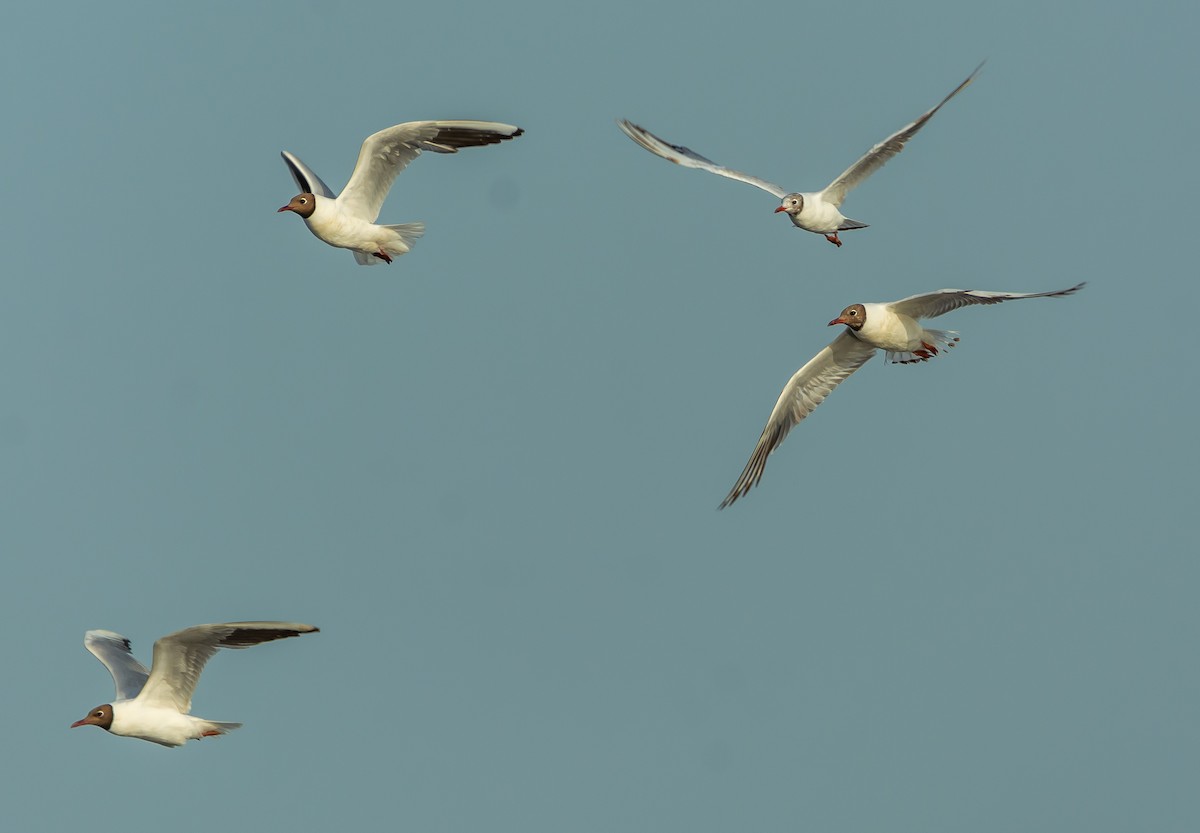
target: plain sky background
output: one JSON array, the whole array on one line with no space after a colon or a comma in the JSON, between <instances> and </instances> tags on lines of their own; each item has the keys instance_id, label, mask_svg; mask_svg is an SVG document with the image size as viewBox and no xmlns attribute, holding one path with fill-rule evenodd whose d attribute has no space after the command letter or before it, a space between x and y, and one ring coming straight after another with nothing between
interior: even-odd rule
<instances>
[{"instance_id":1,"label":"plain sky background","mask_svg":"<svg viewBox=\"0 0 1200 833\"><path fill-rule=\"evenodd\" d=\"M10 10L0 38L4 85L3 300L0 304L1 644L0 818L8 831L402 830L435 833L1190 831L1200 829L1196 375L1197 7L1188 3L646 3L43 3ZM846 305L951 287L1040 292L1089 281L1076 297L961 310L937 320L964 338L954 354L914 368L868 363L791 434L748 499L718 513L786 379L836 334L824 324ZM67 725L112 696L110 677L80 644L86 628L117 629L147 661L155 637L192 624L248 618L311 621L322 634L215 657L197 690L196 714L247 724L235 734L173 750ZM427 237L390 267L363 268L276 211L296 190L278 152L288 148L340 190L365 135L398 122L439 118L491 119L523 125L527 135L506 145L420 158L399 178L380 219L427 222ZM750 187L663 163L624 138L613 121L625 116L723 163L802 189L820 188L868 147L938 101L986 57L985 71L894 160L846 200L847 215L872 224L837 248L773 215L774 199Z\"/></svg>"}]
</instances>

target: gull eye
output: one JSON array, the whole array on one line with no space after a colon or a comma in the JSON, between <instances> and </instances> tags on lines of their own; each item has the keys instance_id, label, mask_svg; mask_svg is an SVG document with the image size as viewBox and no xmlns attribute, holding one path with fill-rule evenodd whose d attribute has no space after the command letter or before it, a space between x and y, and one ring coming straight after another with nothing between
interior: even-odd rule
<instances>
[{"instance_id":1,"label":"gull eye","mask_svg":"<svg viewBox=\"0 0 1200 833\"><path fill-rule=\"evenodd\" d=\"M308 200L303 198L299 200L300 204L306 204Z\"/></svg>"}]
</instances>

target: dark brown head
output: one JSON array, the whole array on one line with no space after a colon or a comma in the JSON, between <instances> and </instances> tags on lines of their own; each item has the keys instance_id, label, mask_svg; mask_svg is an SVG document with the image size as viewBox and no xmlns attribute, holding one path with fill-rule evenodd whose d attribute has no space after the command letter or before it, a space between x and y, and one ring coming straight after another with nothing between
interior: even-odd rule
<instances>
[{"instance_id":1,"label":"dark brown head","mask_svg":"<svg viewBox=\"0 0 1200 833\"><path fill-rule=\"evenodd\" d=\"M113 719L113 708L109 703L95 708L84 718L73 723L70 728L74 728L86 725L96 725L106 730L110 730Z\"/></svg>"},{"instance_id":2,"label":"dark brown head","mask_svg":"<svg viewBox=\"0 0 1200 833\"><path fill-rule=\"evenodd\" d=\"M844 324L852 330L857 332L865 325L866 311L863 304L855 304L845 308L838 317L828 323L828 326L839 324Z\"/></svg>"},{"instance_id":3,"label":"dark brown head","mask_svg":"<svg viewBox=\"0 0 1200 833\"><path fill-rule=\"evenodd\" d=\"M304 218L309 218L313 213L315 209L315 196L310 193L303 193L296 196L286 205L280 208L277 213L287 211L292 211Z\"/></svg>"}]
</instances>

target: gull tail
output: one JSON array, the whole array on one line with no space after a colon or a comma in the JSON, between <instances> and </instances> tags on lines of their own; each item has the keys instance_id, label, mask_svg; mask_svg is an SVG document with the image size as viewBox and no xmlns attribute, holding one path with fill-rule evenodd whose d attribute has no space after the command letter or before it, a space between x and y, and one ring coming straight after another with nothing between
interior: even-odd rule
<instances>
[{"instance_id":1,"label":"gull tail","mask_svg":"<svg viewBox=\"0 0 1200 833\"><path fill-rule=\"evenodd\" d=\"M924 346L912 352L886 352L885 360L890 363L912 364L926 361L938 355L943 350L953 348L960 340L957 332L931 329L925 329L923 334Z\"/></svg>"},{"instance_id":2,"label":"gull tail","mask_svg":"<svg viewBox=\"0 0 1200 833\"><path fill-rule=\"evenodd\" d=\"M203 720L197 728L200 730L198 737L208 737L226 734L243 726L241 722L222 722Z\"/></svg>"},{"instance_id":3,"label":"gull tail","mask_svg":"<svg viewBox=\"0 0 1200 833\"><path fill-rule=\"evenodd\" d=\"M869 227L867 224L854 220L845 217L844 220L837 230L840 231L855 230Z\"/></svg>"},{"instance_id":4,"label":"gull tail","mask_svg":"<svg viewBox=\"0 0 1200 833\"><path fill-rule=\"evenodd\" d=\"M423 221L402 224L390 225L382 225L377 228L386 230L387 238L382 242L381 247L387 253L393 255L401 255L407 253L412 247L417 239L423 236L425 228ZM353 251L356 262L360 265L377 265L385 261L375 256L357 251Z\"/></svg>"}]
</instances>

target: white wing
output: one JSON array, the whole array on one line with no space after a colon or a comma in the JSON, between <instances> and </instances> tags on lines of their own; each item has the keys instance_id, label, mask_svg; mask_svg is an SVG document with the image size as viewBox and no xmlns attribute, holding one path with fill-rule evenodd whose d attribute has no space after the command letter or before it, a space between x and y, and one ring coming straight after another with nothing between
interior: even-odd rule
<instances>
[{"instance_id":1,"label":"white wing","mask_svg":"<svg viewBox=\"0 0 1200 833\"><path fill-rule=\"evenodd\" d=\"M301 193L309 193L333 199L337 196L320 178L297 157L289 152L282 151L281 156L287 165Z\"/></svg>"},{"instance_id":2,"label":"white wing","mask_svg":"<svg viewBox=\"0 0 1200 833\"><path fill-rule=\"evenodd\" d=\"M206 663L218 648L244 648L270 641L318 631L316 627L307 624L271 621L212 624L195 626L161 637L154 645L152 668L149 677L138 699L149 705L172 708L186 714L191 709L191 699L199 677Z\"/></svg>"},{"instance_id":3,"label":"white wing","mask_svg":"<svg viewBox=\"0 0 1200 833\"><path fill-rule=\"evenodd\" d=\"M903 150L906 144L938 111L944 105L973 81L982 67L982 62L969 77L957 87L936 106L912 122L874 146L823 190L822 196L825 201L840 207L847 193L884 165L889 160Z\"/></svg>"},{"instance_id":4,"label":"white wing","mask_svg":"<svg viewBox=\"0 0 1200 833\"><path fill-rule=\"evenodd\" d=\"M860 341L846 329L837 338L794 374L781 393L756 446L740 477L719 508L725 508L744 495L761 480L768 456L779 447L791 429L818 407L834 388L860 367L875 354L876 349Z\"/></svg>"},{"instance_id":5,"label":"white wing","mask_svg":"<svg viewBox=\"0 0 1200 833\"><path fill-rule=\"evenodd\" d=\"M353 173L338 200L345 212L372 223L376 220L389 190L397 175L424 150L442 153L455 153L461 148L494 144L520 136L524 131L519 127L501 123L461 120L409 122L391 127L371 135L364 141Z\"/></svg>"},{"instance_id":6,"label":"white wing","mask_svg":"<svg viewBox=\"0 0 1200 833\"><path fill-rule=\"evenodd\" d=\"M618 120L617 124L621 130L635 142L652 153L679 165L706 171L752 185L768 192L780 199L789 192L778 185L757 177L719 165L683 146L670 144L641 127L627 120Z\"/></svg>"},{"instance_id":7,"label":"white wing","mask_svg":"<svg viewBox=\"0 0 1200 833\"><path fill-rule=\"evenodd\" d=\"M914 319L936 317L962 307L972 305L989 305L1017 299L1048 297L1064 297L1075 293L1085 286L1087 282L1082 282L1070 288L1056 291L1037 293L1014 293L974 290L944 289L935 292L912 296L887 305L894 312L909 316Z\"/></svg>"},{"instance_id":8,"label":"white wing","mask_svg":"<svg viewBox=\"0 0 1200 833\"><path fill-rule=\"evenodd\" d=\"M116 687L115 699L119 700L135 698L142 689L150 672L132 655L129 640L118 633L106 630L90 630L85 633L84 646L100 660L112 675Z\"/></svg>"}]
</instances>

